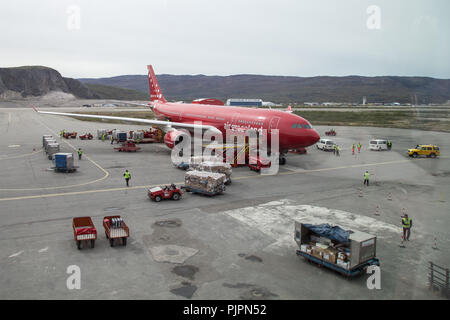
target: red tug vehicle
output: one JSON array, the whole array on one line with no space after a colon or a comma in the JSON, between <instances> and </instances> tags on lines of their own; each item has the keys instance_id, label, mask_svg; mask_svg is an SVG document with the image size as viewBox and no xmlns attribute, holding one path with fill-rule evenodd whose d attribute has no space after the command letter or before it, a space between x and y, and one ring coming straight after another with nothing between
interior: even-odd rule
<instances>
[{"instance_id":1,"label":"red tug vehicle","mask_svg":"<svg viewBox=\"0 0 450 320\"><path fill-rule=\"evenodd\" d=\"M326 136L336 136L336 131L333 129L330 130L325 132Z\"/></svg>"},{"instance_id":2,"label":"red tug vehicle","mask_svg":"<svg viewBox=\"0 0 450 320\"><path fill-rule=\"evenodd\" d=\"M182 191L174 184L169 185L171 186L157 187L155 187L148 190L148 197L152 200L156 202L159 202L164 199L168 199L177 200L181 199L182 195Z\"/></svg>"},{"instance_id":3,"label":"red tug vehicle","mask_svg":"<svg viewBox=\"0 0 450 320\"><path fill-rule=\"evenodd\" d=\"M82 140L91 140L93 139L93 135L91 133L87 133L83 135L81 135L78 137Z\"/></svg>"},{"instance_id":4,"label":"red tug vehicle","mask_svg":"<svg viewBox=\"0 0 450 320\"><path fill-rule=\"evenodd\" d=\"M114 150L116 150L120 152L136 152L140 150L141 149L140 147L136 147L136 143L129 141L127 141L123 143L122 144L120 147L115 147Z\"/></svg>"},{"instance_id":5,"label":"red tug vehicle","mask_svg":"<svg viewBox=\"0 0 450 320\"><path fill-rule=\"evenodd\" d=\"M63 135L64 138L68 139L70 138L75 139L77 136L77 132L64 132Z\"/></svg>"}]
</instances>

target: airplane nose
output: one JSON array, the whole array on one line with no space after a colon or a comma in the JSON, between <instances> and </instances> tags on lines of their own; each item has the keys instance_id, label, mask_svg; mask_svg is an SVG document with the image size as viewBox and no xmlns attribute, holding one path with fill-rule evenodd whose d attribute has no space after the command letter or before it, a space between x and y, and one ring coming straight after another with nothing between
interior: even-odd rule
<instances>
[{"instance_id":1,"label":"airplane nose","mask_svg":"<svg viewBox=\"0 0 450 320\"><path fill-rule=\"evenodd\" d=\"M320 136L318 132L314 129L312 129L311 133L309 137L310 137L310 145L312 145L316 143L320 140Z\"/></svg>"}]
</instances>

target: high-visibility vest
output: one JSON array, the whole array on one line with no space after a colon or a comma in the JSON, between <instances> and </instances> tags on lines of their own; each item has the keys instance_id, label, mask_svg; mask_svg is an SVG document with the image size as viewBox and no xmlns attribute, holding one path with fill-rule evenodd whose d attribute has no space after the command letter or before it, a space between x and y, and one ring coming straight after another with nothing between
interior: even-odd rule
<instances>
[{"instance_id":1,"label":"high-visibility vest","mask_svg":"<svg viewBox=\"0 0 450 320\"><path fill-rule=\"evenodd\" d=\"M411 218L407 217L409 218L402 218L402 223L404 228L410 228L411 224Z\"/></svg>"},{"instance_id":2,"label":"high-visibility vest","mask_svg":"<svg viewBox=\"0 0 450 320\"><path fill-rule=\"evenodd\" d=\"M124 175L126 179L127 179L131 178L131 174L129 172L125 172Z\"/></svg>"},{"instance_id":3,"label":"high-visibility vest","mask_svg":"<svg viewBox=\"0 0 450 320\"><path fill-rule=\"evenodd\" d=\"M78 154L81 155L83 153L82 150L78 150Z\"/></svg>"},{"instance_id":4,"label":"high-visibility vest","mask_svg":"<svg viewBox=\"0 0 450 320\"><path fill-rule=\"evenodd\" d=\"M366 172L364 175L364 178L367 180L369 180L370 176L370 174Z\"/></svg>"}]
</instances>

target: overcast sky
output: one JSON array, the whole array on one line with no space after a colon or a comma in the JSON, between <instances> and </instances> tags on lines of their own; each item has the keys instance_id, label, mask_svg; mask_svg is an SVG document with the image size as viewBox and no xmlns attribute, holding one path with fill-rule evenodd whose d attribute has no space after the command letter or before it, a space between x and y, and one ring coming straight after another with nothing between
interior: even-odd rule
<instances>
[{"instance_id":1,"label":"overcast sky","mask_svg":"<svg viewBox=\"0 0 450 320\"><path fill-rule=\"evenodd\" d=\"M67 77L103 77L130 74L146 74L146 64L153 64L156 74L202 74L211 75L256 74L306 76L329 75L335 76L352 75L374 76L379 75L426 76L450 79L450 0L444 0L266 0L130 0L126 1L108 0L20 0L8 1L0 1L0 67L31 65L43 65L54 68Z\"/></svg>"}]
</instances>

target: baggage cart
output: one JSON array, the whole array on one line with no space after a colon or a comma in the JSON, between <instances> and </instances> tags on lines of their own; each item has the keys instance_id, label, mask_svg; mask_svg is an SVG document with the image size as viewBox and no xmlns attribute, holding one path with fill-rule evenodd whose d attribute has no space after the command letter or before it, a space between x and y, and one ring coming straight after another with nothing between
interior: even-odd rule
<instances>
[{"instance_id":1,"label":"baggage cart","mask_svg":"<svg viewBox=\"0 0 450 320\"><path fill-rule=\"evenodd\" d=\"M110 246L113 247L115 242L121 242L124 247L127 243L127 239L129 236L129 228L120 216L116 215L117 216L107 216L103 218L103 226L105 230L105 234L110 243Z\"/></svg>"},{"instance_id":2,"label":"baggage cart","mask_svg":"<svg viewBox=\"0 0 450 320\"><path fill-rule=\"evenodd\" d=\"M95 248L95 241L97 238L97 231L90 217L74 217L73 220L73 226L74 238L76 242L78 248L80 251L83 243L84 243L86 248L90 243L91 248Z\"/></svg>"},{"instance_id":3,"label":"baggage cart","mask_svg":"<svg viewBox=\"0 0 450 320\"><path fill-rule=\"evenodd\" d=\"M335 271L347 277L354 277L364 272L369 266L374 265L379 266L380 262L376 257L376 236L367 233L354 230L345 230L337 226L332 226L328 224L315 225L302 223L295 221L295 233L294 238L301 250L296 250L296 254L303 257L308 261Z\"/></svg>"}]
</instances>

